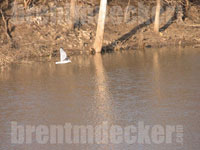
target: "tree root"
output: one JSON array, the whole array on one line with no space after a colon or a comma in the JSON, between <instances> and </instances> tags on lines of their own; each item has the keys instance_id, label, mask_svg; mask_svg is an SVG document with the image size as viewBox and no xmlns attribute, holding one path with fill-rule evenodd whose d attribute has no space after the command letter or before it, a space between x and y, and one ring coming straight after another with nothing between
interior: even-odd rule
<instances>
[{"instance_id":1,"label":"tree root","mask_svg":"<svg viewBox=\"0 0 200 150\"><path fill-rule=\"evenodd\" d=\"M10 31L8 25L8 20L5 16L2 9L0 9L0 14L1 12L2 19L4 23L4 29L7 36L10 42L12 42L12 35L11 37Z\"/></svg>"}]
</instances>

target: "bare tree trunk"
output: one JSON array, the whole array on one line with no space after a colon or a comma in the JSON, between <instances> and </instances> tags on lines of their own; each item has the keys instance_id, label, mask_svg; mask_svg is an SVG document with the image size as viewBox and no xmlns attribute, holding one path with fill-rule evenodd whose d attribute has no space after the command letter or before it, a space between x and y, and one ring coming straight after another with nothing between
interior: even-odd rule
<instances>
[{"instance_id":1,"label":"bare tree trunk","mask_svg":"<svg viewBox=\"0 0 200 150\"><path fill-rule=\"evenodd\" d=\"M160 11L161 5L160 0L157 0L156 13L155 17L154 30L157 34L159 31L160 17Z\"/></svg>"},{"instance_id":2,"label":"bare tree trunk","mask_svg":"<svg viewBox=\"0 0 200 150\"><path fill-rule=\"evenodd\" d=\"M99 15L97 28L95 41L93 47L95 50L95 52L100 53L102 48L103 40L104 31L105 23L106 14L107 6L107 0L101 0Z\"/></svg>"},{"instance_id":3,"label":"bare tree trunk","mask_svg":"<svg viewBox=\"0 0 200 150\"><path fill-rule=\"evenodd\" d=\"M190 5L190 4L189 0L185 0L184 3L183 9L184 13L183 11L184 17L183 15L184 19L187 17L188 17L188 13Z\"/></svg>"},{"instance_id":4,"label":"bare tree trunk","mask_svg":"<svg viewBox=\"0 0 200 150\"><path fill-rule=\"evenodd\" d=\"M71 0L70 9L70 29L74 29L75 21L75 10L76 4L76 0Z\"/></svg>"},{"instance_id":5,"label":"bare tree trunk","mask_svg":"<svg viewBox=\"0 0 200 150\"><path fill-rule=\"evenodd\" d=\"M125 11L124 17L124 21L126 24L128 12L130 4L130 0L129 0L127 6L126 10Z\"/></svg>"},{"instance_id":6,"label":"bare tree trunk","mask_svg":"<svg viewBox=\"0 0 200 150\"><path fill-rule=\"evenodd\" d=\"M24 9L26 10L32 2L32 0L24 0Z\"/></svg>"},{"instance_id":7,"label":"bare tree trunk","mask_svg":"<svg viewBox=\"0 0 200 150\"><path fill-rule=\"evenodd\" d=\"M189 8L190 3L189 0L186 0L186 10L190 9Z\"/></svg>"}]
</instances>

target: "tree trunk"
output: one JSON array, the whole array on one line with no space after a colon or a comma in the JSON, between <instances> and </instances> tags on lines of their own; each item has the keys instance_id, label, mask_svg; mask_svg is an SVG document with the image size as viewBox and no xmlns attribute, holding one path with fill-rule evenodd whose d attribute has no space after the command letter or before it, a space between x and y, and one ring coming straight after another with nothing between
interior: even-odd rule
<instances>
[{"instance_id":1,"label":"tree trunk","mask_svg":"<svg viewBox=\"0 0 200 150\"><path fill-rule=\"evenodd\" d=\"M189 0L185 0L185 2L183 7L184 13L183 11L184 15L183 18L184 16L184 20L187 16L188 18L188 13L190 5L190 4Z\"/></svg>"},{"instance_id":2,"label":"tree trunk","mask_svg":"<svg viewBox=\"0 0 200 150\"><path fill-rule=\"evenodd\" d=\"M75 21L75 10L76 4L76 0L71 0L70 9L70 29L74 29Z\"/></svg>"},{"instance_id":3,"label":"tree trunk","mask_svg":"<svg viewBox=\"0 0 200 150\"><path fill-rule=\"evenodd\" d=\"M188 12L190 4L189 0L186 0L186 9Z\"/></svg>"},{"instance_id":4,"label":"tree trunk","mask_svg":"<svg viewBox=\"0 0 200 150\"><path fill-rule=\"evenodd\" d=\"M103 37L104 33L105 21L106 16L107 4L107 0L101 0L99 15L98 19L98 23L97 28L95 41L93 47L95 50L95 52L100 53L102 49Z\"/></svg>"},{"instance_id":5,"label":"tree trunk","mask_svg":"<svg viewBox=\"0 0 200 150\"><path fill-rule=\"evenodd\" d=\"M161 5L160 0L157 0L156 13L155 17L154 30L156 33L159 33L159 29L160 19L160 11Z\"/></svg>"},{"instance_id":6,"label":"tree trunk","mask_svg":"<svg viewBox=\"0 0 200 150\"><path fill-rule=\"evenodd\" d=\"M127 6L126 11L125 9L124 20L125 24L127 22L127 18L128 12L130 5L130 0L129 0Z\"/></svg>"}]
</instances>

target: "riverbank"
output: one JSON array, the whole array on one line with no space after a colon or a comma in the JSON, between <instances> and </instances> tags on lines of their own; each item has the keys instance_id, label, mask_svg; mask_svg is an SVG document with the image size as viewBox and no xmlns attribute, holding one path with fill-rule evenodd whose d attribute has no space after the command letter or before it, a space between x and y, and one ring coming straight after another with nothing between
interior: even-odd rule
<instances>
[{"instance_id":1,"label":"riverbank","mask_svg":"<svg viewBox=\"0 0 200 150\"><path fill-rule=\"evenodd\" d=\"M16 18L11 18L9 22L9 28L12 39L5 33L4 23L1 19L0 38L0 66L6 66L11 63L27 62L30 58L46 57L50 60L58 55L59 48L62 47L66 50L69 56L77 54L91 54L96 32L96 23L94 20L99 16L93 11L92 15L88 15L78 20L75 30L69 29L66 21L62 19L46 23L43 22L45 15L50 15L55 13L44 10L44 7L36 6L26 10L26 15L20 22L16 22ZM130 16L124 21L124 14L118 11L116 11L114 16L110 15L112 8L110 5L105 29L103 48L105 51L110 50L118 50L137 49L178 46L180 47L189 45L193 47L200 47L200 7L195 5L190 7L190 16L183 21L179 21L179 13L175 14L175 7L170 7L161 12L161 17L160 34L155 34L153 30L153 16L149 15L152 11L140 14L141 11L146 9L145 5L136 15L134 10L129 14L133 13L131 17ZM36 10L43 13L38 13L41 15L33 15ZM85 8L86 4L82 4L80 8ZM58 11L56 11L56 15L58 16ZM57 4L58 6L62 6L61 4ZM52 3L53 7L56 4ZM65 18L67 16L61 16ZM20 16L20 11L18 15Z\"/></svg>"}]
</instances>

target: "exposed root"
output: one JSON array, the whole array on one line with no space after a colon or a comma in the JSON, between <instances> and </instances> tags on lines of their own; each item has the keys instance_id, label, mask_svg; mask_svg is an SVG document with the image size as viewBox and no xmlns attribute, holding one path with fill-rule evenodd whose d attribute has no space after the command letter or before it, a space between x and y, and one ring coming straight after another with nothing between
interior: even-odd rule
<instances>
[{"instance_id":1,"label":"exposed root","mask_svg":"<svg viewBox=\"0 0 200 150\"><path fill-rule=\"evenodd\" d=\"M29 7L32 2L32 0L24 0L24 8L25 10Z\"/></svg>"},{"instance_id":2,"label":"exposed root","mask_svg":"<svg viewBox=\"0 0 200 150\"><path fill-rule=\"evenodd\" d=\"M10 42L12 42L12 37L10 33L10 31L8 25L8 20L5 16L1 8L0 10L1 14L3 22L4 22L4 26L5 32Z\"/></svg>"},{"instance_id":3,"label":"exposed root","mask_svg":"<svg viewBox=\"0 0 200 150\"><path fill-rule=\"evenodd\" d=\"M186 26L193 27L200 27L200 24L186 24Z\"/></svg>"}]
</instances>

